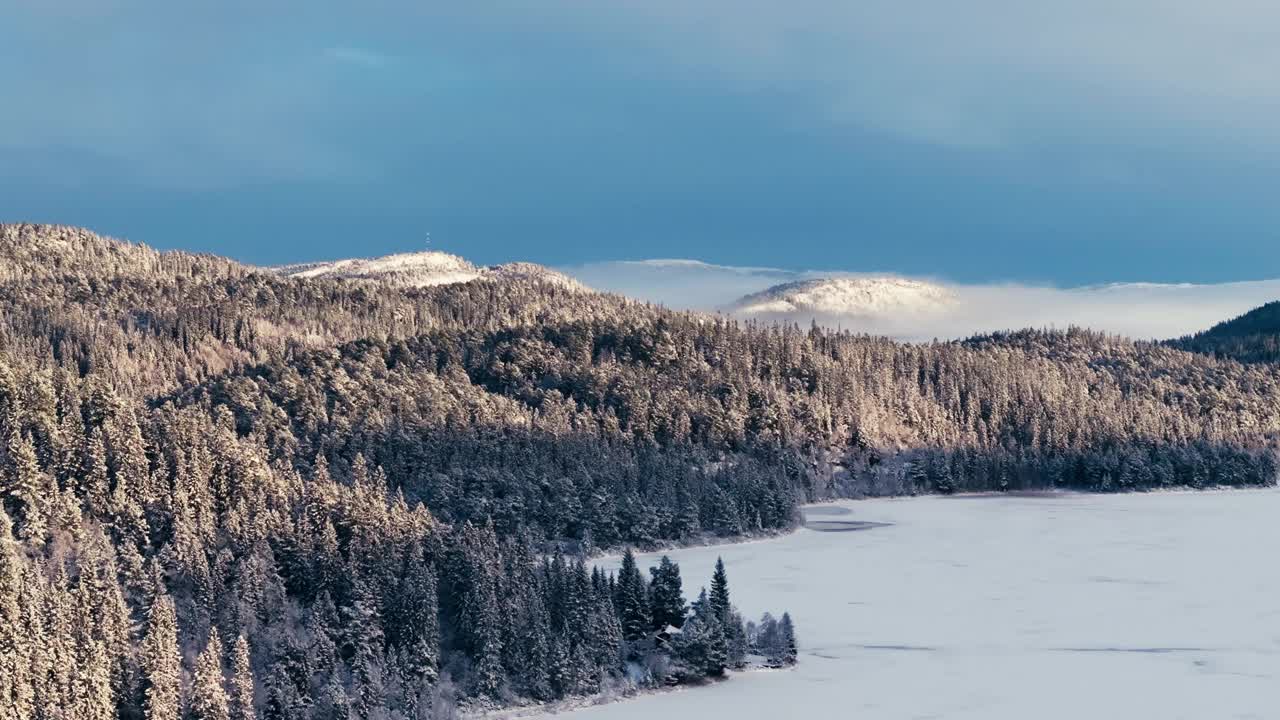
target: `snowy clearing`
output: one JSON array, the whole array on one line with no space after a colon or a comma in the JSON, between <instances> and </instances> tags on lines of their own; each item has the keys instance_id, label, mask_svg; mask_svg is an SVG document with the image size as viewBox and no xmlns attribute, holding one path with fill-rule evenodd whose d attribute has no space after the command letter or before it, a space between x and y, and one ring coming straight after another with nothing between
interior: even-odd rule
<instances>
[{"instance_id":1,"label":"snowy clearing","mask_svg":"<svg viewBox=\"0 0 1280 720\"><path fill-rule=\"evenodd\" d=\"M1273 718L1280 704L1280 576L1273 557L1280 534L1280 491L1267 491L893 499L840 503L853 512L839 516L826 506L809 517L890 524L861 532L801 532L771 541L674 552L689 596L710 576L716 556L724 556L735 601L749 618L767 609L792 611L800 638L801 662L794 671L736 675L726 682L678 693L654 694L560 714L578 720L823 717L988 719L1063 718ZM642 556L642 568L656 563L655 556Z\"/></svg>"}]
</instances>

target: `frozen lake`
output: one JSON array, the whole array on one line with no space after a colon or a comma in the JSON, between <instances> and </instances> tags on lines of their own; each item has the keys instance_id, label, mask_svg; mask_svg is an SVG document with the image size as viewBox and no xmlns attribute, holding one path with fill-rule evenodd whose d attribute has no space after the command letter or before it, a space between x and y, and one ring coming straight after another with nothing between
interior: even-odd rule
<instances>
[{"instance_id":1,"label":"frozen lake","mask_svg":"<svg viewBox=\"0 0 1280 720\"><path fill-rule=\"evenodd\" d=\"M563 713L574 720L876 718L1017 719L1080 718L1277 718L1280 709L1280 491L894 499L842 503L849 515L824 505L810 520L891 523L855 532L802 531L779 540L669 553L679 562L688 597L709 579L717 554L725 559L735 603L751 618L766 610L792 612L800 638L801 660L796 670L738 675L720 684ZM647 569L657 558L644 555L640 567Z\"/></svg>"}]
</instances>

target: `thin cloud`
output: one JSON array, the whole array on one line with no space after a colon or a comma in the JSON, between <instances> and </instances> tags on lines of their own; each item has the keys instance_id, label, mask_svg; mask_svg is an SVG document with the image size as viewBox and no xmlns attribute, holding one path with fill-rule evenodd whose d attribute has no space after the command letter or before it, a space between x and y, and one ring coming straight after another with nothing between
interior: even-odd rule
<instances>
[{"instance_id":1,"label":"thin cloud","mask_svg":"<svg viewBox=\"0 0 1280 720\"><path fill-rule=\"evenodd\" d=\"M340 63L358 66L371 69L381 69L387 67L391 62L390 56L364 49L352 47L331 47L324 51L325 56L332 60Z\"/></svg>"}]
</instances>

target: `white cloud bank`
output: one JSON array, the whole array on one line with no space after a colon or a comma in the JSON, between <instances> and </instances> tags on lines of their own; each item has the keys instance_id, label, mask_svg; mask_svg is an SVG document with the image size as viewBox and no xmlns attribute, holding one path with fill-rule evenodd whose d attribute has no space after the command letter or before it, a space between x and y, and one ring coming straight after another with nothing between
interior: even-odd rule
<instances>
[{"instance_id":1,"label":"white cloud bank","mask_svg":"<svg viewBox=\"0 0 1280 720\"><path fill-rule=\"evenodd\" d=\"M824 325L912 340L963 338L978 333L1011 329L1080 326L1141 339L1177 337L1204 329L1280 297L1280 279L1216 284L1173 284L1129 283L1072 288L1010 284L961 284L930 280L951 290L957 301L948 309L940 312L866 316L820 316L801 314L785 318L804 324L813 319ZM651 260L596 263L561 269L593 288L618 293L680 309L723 311L741 297L783 283L813 278L866 276L858 273L723 266L688 260Z\"/></svg>"}]
</instances>

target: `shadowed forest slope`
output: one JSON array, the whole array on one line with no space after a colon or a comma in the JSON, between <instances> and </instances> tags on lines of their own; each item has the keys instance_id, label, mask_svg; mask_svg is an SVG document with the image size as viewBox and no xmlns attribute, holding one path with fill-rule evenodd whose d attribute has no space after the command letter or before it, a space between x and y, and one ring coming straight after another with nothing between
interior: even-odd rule
<instances>
[{"instance_id":1,"label":"shadowed forest slope","mask_svg":"<svg viewBox=\"0 0 1280 720\"><path fill-rule=\"evenodd\" d=\"M1280 361L1280 301L1266 304L1241 316L1221 323L1206 331L1168 342L1170 346L1217 357L1234 359L1246 363L1272 363Z\"/></svg>"}]
</instances>

